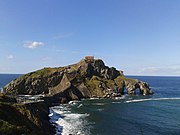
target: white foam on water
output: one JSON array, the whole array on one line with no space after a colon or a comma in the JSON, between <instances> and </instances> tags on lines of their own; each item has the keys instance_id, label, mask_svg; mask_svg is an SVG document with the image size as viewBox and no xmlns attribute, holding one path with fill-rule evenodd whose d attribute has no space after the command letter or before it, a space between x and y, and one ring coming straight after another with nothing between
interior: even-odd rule
<instances>
[{"instance_id":1,"label":"white foam on water","mask_svg":"<svg viewBox=\"0 0 180 135\"><path fill-rule=\"evenodd\" d=\"M93 103L93 105L102 106L106 104L107 103Z\"/></svg>"},{"instance_id":2,"label":"white foam on water","mask_svg":"<svg viewBox=\"0 0 180 135\"><path fill-rule=\"evenodd\" d=\"M91 100L99 99L100 98L92 98L88 99Z\"/></svg>"},{"instance_id":3,"label":"white foam on water","mask_svg":"<svg viewBox=\"0 0 180 135\"><path fill-rule=\"evenodd\" d=\"M87 114L64 114L64 116L63 114L64 118L59 118L58 121L56 121L57 124L63 127L62 131L62 135L77 134L84 134L82 130L83 128L83 120L81 120L85 117L90 116Z\"/></svg>"},{"instance_id":4,"label":"white foam on water","mask_svg":"<svg viewBox=\"0 0 180 135\"><path fill-rule=\"evenodd\" d=\"M127 97L124 95L120 97L116 97L113 99L117 100L124 99Z\"/></svg>"},{"instance_id":5,"label":"white foam on water","mask_svg":"<svg viewBox=\"0 0 180 135\"><path fill-rule=\"evenodd\" d=\"M166 100L180 100L180 98L150 98L148 99L141 99L133 100L125 101L125 103L129 103L138 102L153 101Z\"/></svg>"},{"instance_id":6,"label":"white foam on water","mask_svg":"<svg viewBox=\"0 0 180 135\"><path fill-rule=\"evenodd\" d=\"M121 102L112 102L110 103L116 104L123 103Z\"/></svg>"},{"instance_id":7,"label":"white foam on water","mask_svg":"<svg viewBox=\"0 0 180 135\"><path fill-rule=\"evenodd\" d=\"M56 127L56 134L54 135L59 135L59 134L63 135L67 135L71 134L76 135L80 135L87 134L88 131L85 131L83 130L84 128L87 124L86 120L84 119L90 115L88 114L82 114L70 113L72 112L67 109L69 108L62 108L62 107L58 109L58 107L54 108L50 108L50 114L49 116L51 120L50 120L52 124L54 124Z\"/></svg>"},{"instance_id":8,"label":"white foam on water","mask_svg":"<svg viewBox=\"0 0 180 135\"><path fill-rule=\"evenodd\" d=\"M79 108L83 106L83 104L81 104L76 107Z\"/></svg>"},{"instance_id":9,"label":"white foam on water","mask_svg":"<svg viewBox=\"0 0 180 135\"><path fill-rule=\"evenodd\" d=\"M98 109L99 112L104 111L104 109Z\"/></svg>"},{"instance_id":10,"label":"white foam on water","mask_svg":"<svg viewBox=\"0 0 180 135\"><path fill-rule=\"evenodd\" d=\"M79 102L81 101L69 101L68 104L74 104L74 105L78 103Z\"/></svg>"}]
</instances>

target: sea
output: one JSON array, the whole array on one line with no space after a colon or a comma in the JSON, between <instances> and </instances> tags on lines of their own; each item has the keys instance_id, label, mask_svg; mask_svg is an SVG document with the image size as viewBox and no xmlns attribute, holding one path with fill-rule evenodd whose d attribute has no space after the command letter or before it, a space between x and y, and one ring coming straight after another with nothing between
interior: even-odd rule
<instances>
[{"instance_id":1,"label":"sea","mask_svg":"<svg viewBox=\"0 0 180 135\"><path fill-rule=\"evenodd\" d=\"M127 77L139 79L149 83L155 95L143 96L138 95L134 96L128 96L127 94L117 99L85 99L81 101L77 101L69 102L69 104L60 105L51 107L49 116L51 121L56 127L56 135L180 135L180 77L172 77L150 76L129 76ZM20 75L4 75L0 74L0 87L3 87L13 79Z\"/></svg>"}]
</instances>

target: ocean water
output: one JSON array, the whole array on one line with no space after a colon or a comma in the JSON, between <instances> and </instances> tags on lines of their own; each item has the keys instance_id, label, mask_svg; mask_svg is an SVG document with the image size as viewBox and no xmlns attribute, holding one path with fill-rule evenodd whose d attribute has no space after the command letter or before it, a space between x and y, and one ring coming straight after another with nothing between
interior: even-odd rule
<instances>
[{"instance_id":1,"label":"ocean water","mask_svg":"<svg viewBox=\"0 0 180 135\"><path fill-rule=\"evenodd\" d=\"M131 78L136 78L149 83L155 93L154 95L146 96L130 96L126 95L120 98L115 100L109 99L93 99L85 100L74 102L70 102L69 104L56 106L50 108L50 116L51 120L57 127L57 135L61 134L66 135L72 134L73 135L133 135L180 135L180 77L159 77L131 76ZM3 78L4 82L5 82L6 75L0 75L0 83ZM2 85L1 83L0 87L3 87L6 83ZM12 80L14 77L12 74ZM8 79L7 83L10 81Z\"/></svg>"},{"instance_id":2,"label":"ocean water","mask_svg":"<svg viewBox=\"0 0 180 135\"><path fill-rule=\"evenodd\" d=\"M155 93L154 95L146 96L130 96L126 95L119 99L114 100L110 99L99 99L85 100L78 102L72 102L67 105L62 105L51 108L53 110L51 118L57 118L53 120L59 127L59 131L57 134L67 135L71 134L75 135L79 134L80 135L84 134L85 135L180 135L180 77L149 77L129 76L132 78L136 78L149 83Z\"/></svg>"},{"instance_id":3,"label":"ocean water","mask_svg":"<svg viewBox=\"0 0 180 135\"><path fill-rule=\"evenodd\" d=\"M21 74L0 74L0 92L3 87L14 79L15 79L21 76Z\"/></svg>"}]
</instances>

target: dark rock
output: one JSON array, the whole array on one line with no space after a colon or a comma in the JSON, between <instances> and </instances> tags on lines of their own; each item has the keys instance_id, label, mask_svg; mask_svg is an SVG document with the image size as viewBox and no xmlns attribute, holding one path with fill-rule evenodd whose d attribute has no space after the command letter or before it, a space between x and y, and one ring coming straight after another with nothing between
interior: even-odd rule
<instances>
[{"instance_id":1,"label":"dark rock","mask_svg":"<svg viewBox=\"0 0 180 135\"><path fill-rule=\"evenodd\" d=\"M3 135L8 135L15 134L13 135L30 134L37 134L50 135L55 133L54 127L50 125L48 114L49 116L49 105L45 100L44 102L30 103L25 104L13 102L11 102L15 100L13 99L15 98L0 94L0 100L1 98L0 105L0 134Z\"/></svg>"}]
</instances>

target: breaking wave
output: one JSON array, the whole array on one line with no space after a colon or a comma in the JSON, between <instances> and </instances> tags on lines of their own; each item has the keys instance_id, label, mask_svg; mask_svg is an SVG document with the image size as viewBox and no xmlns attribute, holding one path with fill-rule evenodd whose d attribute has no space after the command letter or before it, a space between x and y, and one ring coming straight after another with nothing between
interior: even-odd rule
<instances>
[{"instance_id":1,"label":"breaking wave","mask_svg":"<svg viewBox=\"0 0 180 135\"><path fill-rule=\"evenodd\" d=\"M167 100L180 100L180 98L150 98L148 99L143 99L131 100L125 101L125 103L129 103L138 102L153 101Z\"/></svg>"},{"instance_id":2,"label":"breaking wave","mask_svg":"<svg viewBox=\"0 0 180 135\"><path fill-rule=\"evenodd\" d=\"M56 134L54 135L60 135L58 134L65 135L73 134L78 135L86 135L91 131L87 131L89 130L84 128L89 123L84 119L90 115L86 113L85 114L73 113L68 106L58 106L50 108L50 112L49 117L50 117L50 121L56 128Z\"/></svg>"}]
</instances>

